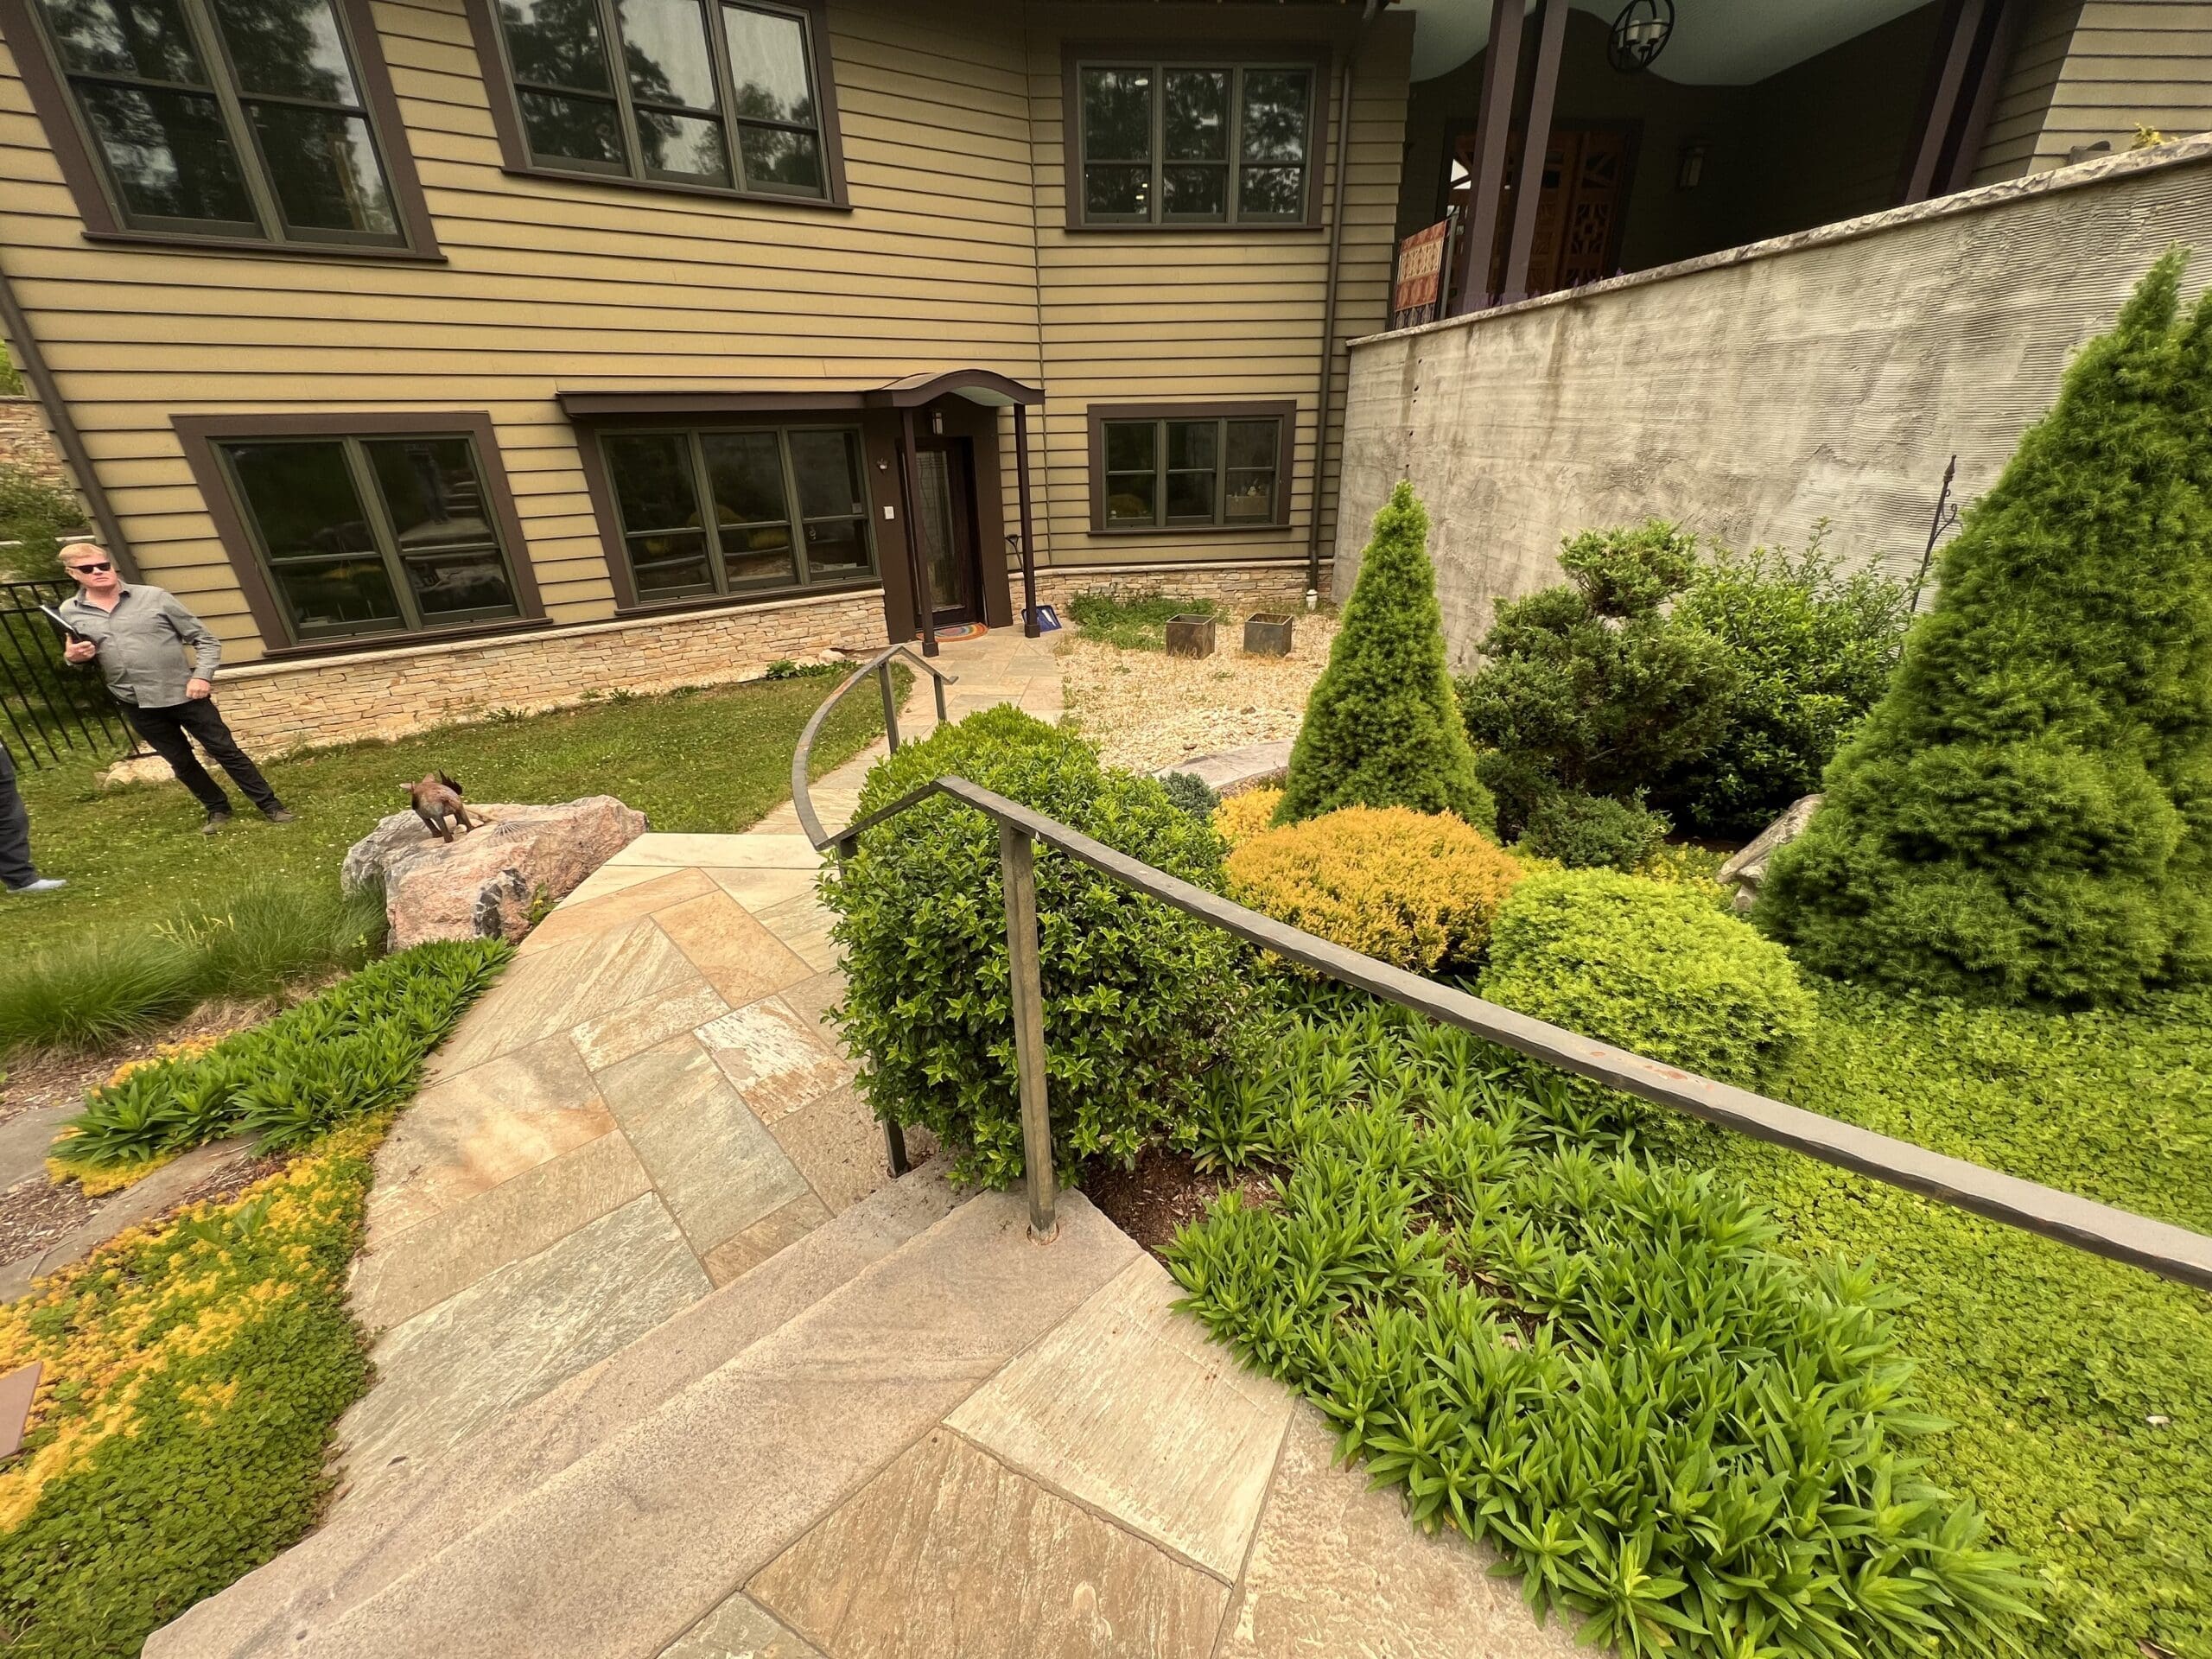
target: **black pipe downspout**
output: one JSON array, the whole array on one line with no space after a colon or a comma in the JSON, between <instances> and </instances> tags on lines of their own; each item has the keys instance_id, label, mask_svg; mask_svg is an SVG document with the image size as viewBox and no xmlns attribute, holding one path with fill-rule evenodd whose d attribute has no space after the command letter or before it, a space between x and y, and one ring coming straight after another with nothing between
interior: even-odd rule
<instances>
[{"instance_id":1,"label":"black pipe downspout","mask_svg":"<svg viewBox=\"0 0 2212 1659\"><path fill-rule=\"evenodd\" d=\"M56 444L74 476L79 492L90 510L103 544L127 581L139 577L135 561L68 408L62 398L4 268L0 268L0 320L22 376L41 407Z\"/></svg>"},{"instance_id":2,"label":"black pipe downspout","mask_svg":"<svg viewBox=\"0 0 2212 1659\"><path fill-rule=\"evenodd\" d=\"M1319 361L1319 391L1316 435L1315 467L1308 536L1306 602L1309 611L1319 602L1322 508L1327 437L1334 398L1335 342L1344 211L1347 196L1355 68L1364 33L1380 8L1382 0L1366 0L1365 9L1346 54L1340 77L1338 137Z\"/></svg>"}]
</instances>

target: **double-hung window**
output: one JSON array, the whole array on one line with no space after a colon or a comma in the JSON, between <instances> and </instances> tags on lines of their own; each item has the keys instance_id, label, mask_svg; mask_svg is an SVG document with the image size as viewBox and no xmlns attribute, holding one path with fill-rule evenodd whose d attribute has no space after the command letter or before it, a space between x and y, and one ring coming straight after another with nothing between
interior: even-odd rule
<instances>
[{"instance_id":1,"label":"double-hung window","mask_svg":"<svg viewBox=\"0 0 2212 1659\"><path fill-rule=\"evenodd\" d=\"M875 569L861 436L856 429L748 427L741 429L608 432L601 441L632 593L639 603L871 582Z\"/></svg>"},{"instance_id":2,"label":"double-hung window","mask_svg":"<svg viewBox=\"0 0 2212 1659\"><path fill-rule=\"evenodd\" d=\"M404 247L408 239L363 80L361 51L339 0L30 0L72 106L68 117L93 163L114 229L309 246Z\"/></svg>"},{"instance_id":3,"label":"double-hung window","mask_svg":"<svg viewBox=\"0 0 2212 1659\"><path fill-rule=\"evenodd\" d=\"M812 14L803 9L759 0L487 0L495 9L529 167L725 191L828 200L832 185L823 65Z\"/></svg>"},{"instance_id":4,"label":"double-hung window","mask_svg":"<svg viewBox=\"0 0 2212 1659\"><path fill-rule=\"evenodd\" d=\"M1085 59L1075 61L1071 87L1078 157L1070 221L1085 226L1305 225L1310 214L1318 64L1311 62L1217 64Z\"/></svg>"},{"instance_id":5,"label":"double-hung window","mask_svg":"<svg viewBox=\"0 0 2212 1659\"><path fill-rule=\"evenodd\" d=\"M1291 410L1287 406L1218 410L1093 410L1096 528L1104 531L1174 529L1239 529L1278 524L1284 521L1282 489Z\"/></svg>"},{"instance_id":6,"label":"double-hung window","mask_svg":"<svg viewBox=\"0 0 2212 1659\"><path fill-rule=\"evenodd\" d=\"M474 436L455 432L380 436L279 436L219 439L214 445L257 558L293 639L301 642L382 632L411 632L520 617L516 583Z\"/></svg>"}]
</instances>

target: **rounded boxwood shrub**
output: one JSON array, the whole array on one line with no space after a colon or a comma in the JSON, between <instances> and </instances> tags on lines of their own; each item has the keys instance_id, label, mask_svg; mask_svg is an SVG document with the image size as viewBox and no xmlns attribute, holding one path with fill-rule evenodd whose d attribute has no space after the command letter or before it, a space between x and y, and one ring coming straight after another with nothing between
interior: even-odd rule
<instances>
[{"instance_id":1,"label":"rounded boxwood shrub","mask_svg":"<svg viewBox=\"0 0 2212 1659\"><path fill-rule=\"evenodd\" d=\"M1018 1089L996 826L981 813L938 796L864 834L858 855L823 878L849 982L839 1017L861 1070L858 1084L880 1117L925 1125L952 1152L957 1178L1005 1187L1023 1173ZM1036 865L1047 1077L1056 1161L1066 1175L1080 1159L1103 1154L1129 1160L1153 1135L1180 1123L1237 1005L1239 946L1227 936L1055 852L1040 849ZM1020 802L1181 879L1216 890L1222 885L1221 842L1209 825L1174 805L1159 782L1108 769L1080 739L1002 705L950 726L878 763L863 786L858 810L871 813L938 777L953 773Z\"/></svg>"},{"instance_id":2,"label":"rounded boxwood shrub","mask_svg":"<svg viewBox=\"0 0 2212 1659\"><path fill-rule=\"evenodd\" d=\"M1659 848L1671 825L1666 817L1634 803L1563 789L1543 795L1530 815L1527 829L1517 846L1533 855L1550 859L1568 868L1608 868L1632 874Z\"/></svg>"},{"instance_id":3,"label":"rounded boxwood shrub","mask_svg":"<svg viewBox=\"0 0 2212 1659\"><path fill-rule=\"evenodd\" d=\"M1688 887L1607 871L1586 870L1533 876L1514 887L1494 921L1482 996L1515 1010L1697 1074L1746 1087L1756 1086L1811 1029L1815 1007L1784 950Z\"/></svg>"},{"instance_id":4,"label":"rounded boxwood shrub","mask_svg":"<svg viewBox=\"0 0 2212 1659\"><path fill-rule=\"evenodd\" d=\"M1459 818L1398 809L1353 807L1268 831L1237 844L1226 861L1232 893L1243 903L1353 950L1421 974L1478 963L1501 901L1525 872L1514 858Z\"/></svg>"}]
</instances>

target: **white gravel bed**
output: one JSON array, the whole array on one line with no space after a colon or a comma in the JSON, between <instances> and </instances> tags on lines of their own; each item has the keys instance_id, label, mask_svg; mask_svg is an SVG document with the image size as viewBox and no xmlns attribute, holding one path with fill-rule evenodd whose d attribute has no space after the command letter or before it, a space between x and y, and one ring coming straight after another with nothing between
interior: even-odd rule
<instances>
[{"instance_id":1,"label":"white gravel bed","mask_svg":"<svg viewBox=\"0 0 2212 1659\"><path fill-rule=\"evenodd\" d=\"M1223 622L1217 632L1222 646L1211 658L1173 658L1161 652L1120 650L1072 632L1058 648L1068 715L1084 737L1097 744L1107 764L1147 772L1222 749L1294 737L1312 687L1325 667L1338 625L1333 614L1298 613L1293 654L1287 658L1250 656L1241 651L1243 613Z\"/></svg>"}]
</instances>

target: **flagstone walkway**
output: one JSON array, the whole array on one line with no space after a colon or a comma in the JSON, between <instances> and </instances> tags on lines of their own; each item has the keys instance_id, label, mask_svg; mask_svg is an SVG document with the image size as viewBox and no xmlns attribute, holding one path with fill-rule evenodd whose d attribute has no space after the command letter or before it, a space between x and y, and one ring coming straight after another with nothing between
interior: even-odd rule
<instances>
[{"instance_id":1,"label":"flagstone walkway","mask_svg":"<svg viewBox=\"0 0 2212 1659\"><path fill-rule=\"evenodd\" d=\"M1056 1241L1031 1242L1020 1195L958 1193L930 1166L890 1181L879 1134L821 1017L842 988L806 840L771 823L741 836L645 835L569 895L458 1031L382 1152L354 1299L377 1339L378 1382L340 1427L349 1488L324 1529L149 1640L147 1659L1564 1659L1578 1651L1563 1629L1538 1630L1484 1552L1410 1528L1397 1498L1336 1464L1322 1416L1204 1338L1164 1270L1077 1192L1064 1194ZM962 679L950 713L1005 700L1056 713L1048 647L999 636L945 653ZM849 814L866 756L814 791L831 828Z\"/></svg>"}]
</instances>

